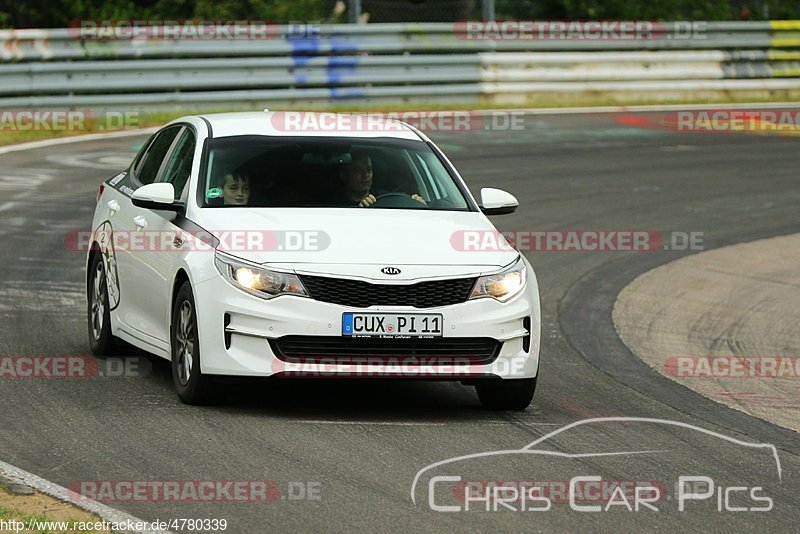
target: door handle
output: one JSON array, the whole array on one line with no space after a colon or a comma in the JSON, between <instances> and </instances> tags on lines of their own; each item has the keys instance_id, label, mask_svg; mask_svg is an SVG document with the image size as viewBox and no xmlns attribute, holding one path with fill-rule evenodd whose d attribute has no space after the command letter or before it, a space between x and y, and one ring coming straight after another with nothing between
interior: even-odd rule
<instances>
[{"instance_id":1,"label":"door handle","mask_svg":"<svg viewBox=\"0 0 800 534\"><path fill-rule=\"evenodd\" d=\"M134 217L133 221L137 229L137 230L141 230L147 226L147 222L145 218L143 216L139 215L135 217Z\"/></svg>"},{"instance_id":2,"label":"door handle","mask_svg":"<svg viewBox=\"0 0 800 534\"><path fill-rule=\"evenodd\" d=\"M119 203L115 200L112 199L106 203L109 211L109 217L113 217L119 210L120 208Z\"/></svg>"}]
</instances>

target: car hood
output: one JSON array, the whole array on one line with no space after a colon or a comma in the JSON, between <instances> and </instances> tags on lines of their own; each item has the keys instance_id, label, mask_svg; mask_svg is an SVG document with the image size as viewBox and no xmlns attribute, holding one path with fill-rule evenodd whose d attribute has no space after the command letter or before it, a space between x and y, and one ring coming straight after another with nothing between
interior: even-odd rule
<instances>
[{"instance_id":1,"label":"car hood","mask_svg":"<svg viewBox=\"0 0 800 534\"><path fill-rule=\"evenodd\" d=\"M478 212L420 211L381 209L313 208L292 209L286 208L220 208L202 210L200 225L220 238L218 249L248 261L305 272L323 273L391 280L400 280L474 274L495 270L515 261L519 253L509 247L484 251L464 250L458 238L463 231L497 232L487 218ZM380 272L383 267L397 267L401 273L391 274ZM261 240L265 246L257 246Z\"/></svg>"}]
</instances>

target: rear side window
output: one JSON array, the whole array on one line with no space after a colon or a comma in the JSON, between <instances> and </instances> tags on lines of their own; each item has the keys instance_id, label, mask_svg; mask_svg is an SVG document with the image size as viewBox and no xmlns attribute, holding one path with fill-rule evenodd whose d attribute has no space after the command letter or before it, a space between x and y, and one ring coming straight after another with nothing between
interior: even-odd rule
<instances>
[{"instance_id":1,"label":"rear side window","mask_svg":"<svg viewBox=\"0 0 800 534\"><path fill-rule=\"evenodd\" d=\"M145 142L135 157L133 162L131 166L131 174L137 174L139 170L144 159L144 156L148 149L151 142L156 135L153 135Z\"/></svg>"},{"instance_id":2,"label":"rear side window","mask_svg":"<svg viewBox=\"0 0 800 534\"><path fill-rule=\"evenodd\" d=\"M174 186L175 196L176 200L180 199L184 188L190 176L195 148L195 138L193 133L187 128L177 142L167 164L165 172L161 180L170 183Z\"/></svg>"},{"instance_id":3,"label":"rear side window","mask_svg":"<svg viewBox=\"0 0 800 534\"><path fill-rule=\"evenodd\" d=\"M142 157L137 163L134 169L134 177L141 185L145 185L154 182L156 178L164 158L181 128L180 126L173 126L159 132L150 143Z\"/></svg>"}]
</instances>

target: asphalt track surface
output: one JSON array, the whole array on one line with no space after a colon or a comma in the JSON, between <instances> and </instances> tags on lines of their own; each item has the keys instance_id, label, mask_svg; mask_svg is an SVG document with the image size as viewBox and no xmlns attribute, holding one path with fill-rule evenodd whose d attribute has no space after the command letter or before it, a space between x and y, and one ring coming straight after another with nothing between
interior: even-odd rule
<instances>
[{"instance_id":1,"label":"asphalt track surface","mask_svg":"<svg viewBox=\"0 0 800 534\"><path fill-rule=\"evenodd\" d=\"M188 502L128 501L107 503L143 519L226 518L231 532L262 532L268 529L322 531L526 530L724 530L785 532L800 529L800 451L796 434L709 401L655 374L630 354L612 330L611 308L615 294L639 273L685 253L666 251L650 253L528 252L539 277L543 314L540 382L533 405L522 414L483 410L472 388L446 382L378 381L284 381L227 386L219 405L201 408L182 405L173 392L168 364L154 358L145 377L72 379L0 379L0 459L64 486L84 480L271 480L282 490L272 502ZM763 135L688 133L624 126L612 114L527 116L524 131L433 134L475 192L482 186L497 186L517 194L522 206L515 214L494 218L503 230L608 229L703 232L706 248L800 231L797 138ZM87 355L83 254L64 247L64 234L89 227L98 182L124 167L144 136L77 143L0 155L0 245L3 251L0 290L0 355ZM775 504L770 512L719 512L717 497L691 503L680 513L675 498L659 501L659 510L578 512L556 497L549 511L475 510L438 513L428 505L429 470L422 475L412 502L412 483L421 468L449 458L488 451L518 449L564 425L589 418L618 416L681 421L746 443L776 443L782 471L779 483L771 454L698 431L657 423L633 422L584 425L547 440L550 449L563 455L498 455L438 467L437 474L460 475L468 480L546 480L560 483L578 475L599 475L605 480L659 480L668 488L682 475L707 475L722 487L762 485ZM319 489L319 499L289 499L292 481ZM434 486L436 503L459 504L457 487ZM563 456L575 454L651 450L640 456Z\"/></svg>"}]
</instances>

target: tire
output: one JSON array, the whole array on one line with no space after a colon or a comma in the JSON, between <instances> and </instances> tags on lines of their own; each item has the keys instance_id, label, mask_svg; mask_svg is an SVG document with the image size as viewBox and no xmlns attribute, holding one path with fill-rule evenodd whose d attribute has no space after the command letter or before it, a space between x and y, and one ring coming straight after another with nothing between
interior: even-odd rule
<instances>
[{"instance_id":1,"label":"tire","mask_svg":"<svg viewBox=\"0 0 800 534\"><path fill-rule=\"evenodd\" d=\"M500 380L487 381L476 385L476 391L479 398L484 407L493 410L508 410L521 411L526 409L530 404L533 398L535 391L537 382L537 378L532 378L528 379Z\"/></svg>"},{"instance_id":2,"label":"tire","mask_svg":"<svg viewBox=\"0 0 800 534\"><path fill-rule=\"evenodd\" d=\"M88 333L90 349L94 355L99 357L116 356L121 354L125 347L124 343L113 335L111 330L110 309L105 266L102 257L102 253L95 253L88 267L87 286L87 313Z\"/></svg>"},{"instance_id":3,"label":"tire","mask_svg":"<svg viewBox=\"0 0 800 534\"><path fill-rule=\"evenodd\" d=\"M212 382L210 377L202 373L200 363L201 362L198 335L196 309L190 283L186 281L180 288L173 304L171 334L172 374L174 386L179 399L186 404L195 405L207 404L212 398Z\"/></svg>"}]
</instances>

